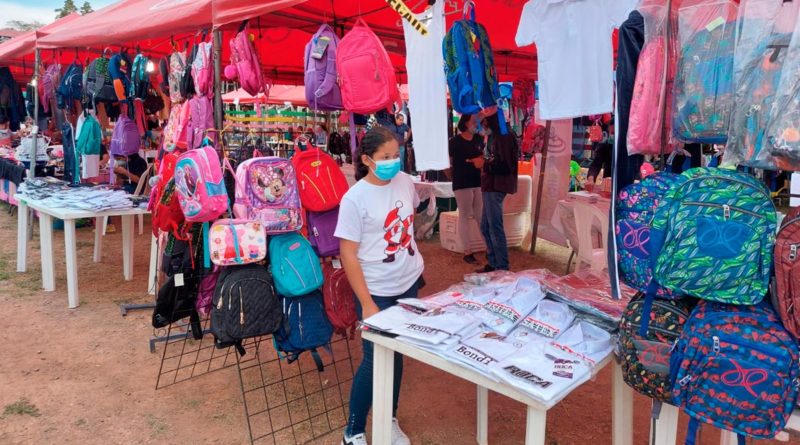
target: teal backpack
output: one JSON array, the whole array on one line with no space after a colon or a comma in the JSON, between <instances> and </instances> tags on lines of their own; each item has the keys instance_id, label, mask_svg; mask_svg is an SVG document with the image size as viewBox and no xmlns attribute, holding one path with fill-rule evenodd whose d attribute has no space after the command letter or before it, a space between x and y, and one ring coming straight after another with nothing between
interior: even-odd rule
<instances>
[{"instance_id":1,"label":"teal backpack","mask_svg":"<svg viewBox=\"0 0 800 445\"><path fill-rule=\"evenodd\" d=\"M721 303L751 305L760 303L768 291L777 226L775 209L768 191L756 178L738 171L714 168L696 168L683 172L680 185L672 187L657 209L651 231L651 243L654 261L654 279L647 293L654 293L658 284L678 293Z\"/></svg>"},{"instance_id":2,"label":"teal backpack","mask_svg":"<svg viewBox=\"0 0 800 445\"><path fill-rule=\"evenodd\" d=\"M320 261L309 242L304 237L297 233L289 233L270 237L268 249L270 257L271 270L275 287L280 295L286 297L300 297L315 291L323 286L323 276Z\"/></svg>"}]
</instances>

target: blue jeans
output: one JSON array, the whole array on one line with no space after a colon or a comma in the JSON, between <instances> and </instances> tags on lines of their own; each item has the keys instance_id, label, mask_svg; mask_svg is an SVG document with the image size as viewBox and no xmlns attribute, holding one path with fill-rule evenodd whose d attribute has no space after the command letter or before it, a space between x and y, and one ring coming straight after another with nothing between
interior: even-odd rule
<instances>
[{"instance_id":1,"label":"blue jeans","mask_svg":"<svg viewBox=\"0 0 800 445\"><path fill-rule=\"evenodd\" d=\"M372 405L373 387L373 343L362 339L363 358L353 380L349 404L350 413L345 433L349 437L364 433L366 427L367 417ZM393 417L396 417L398 402L403 370L403 364L402 355L395 353L394 358L393 403ZM408 298L416 298L418 294L418 285L414 284L411 288L401 295L390 297L373 296L373 299L380 310L384 310L397 304L397 299ZM357 309L360 319L362 319L362 309L360 303L356 297Z\"/></svg>"},{"instance_id":2,"label":"blue jeans","mask_svg":"<svg viewBox=\"0 0 800 445\"><path fill-rule=\"evenodd\" d=\"M483 204L483 210L480 228L487 247L487 259L490 266L497 270L509 270L509 262L507 242L503 224L503 202L507 193L493 192L482 192Z\"/></svg>"},{"instance_id":3,"label":"blue jeans","mask_svg":"<svg viewBox=\"0 0 800 445\"><path fill-rule=\"evenodd\" d=\"M405 145L400 145L400 151L401 171L405 172L406 156L406 149Z\"/></svg>"}]
</instances>

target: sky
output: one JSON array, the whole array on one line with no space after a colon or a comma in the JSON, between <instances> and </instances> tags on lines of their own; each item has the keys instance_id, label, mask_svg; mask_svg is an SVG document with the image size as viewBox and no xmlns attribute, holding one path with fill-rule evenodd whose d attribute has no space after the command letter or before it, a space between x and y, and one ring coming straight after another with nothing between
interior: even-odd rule
<instances>
[{"instance_id":1,"label":"sky","mask_svg":"<svg viewBox=\"0 0 800 445\"><path fill-rule=\"evenodd\" d=\"M36 20L46 24L52 22L55 18L55 14L54 9L59 8L64 4L64 0L28 0L22 1L18 0L12 1L0 0L0 9L3 13L0 19L0 28L4 27L5 23L12 20L19 20L28 22ZM116 0L88 0L95 10L114 2ZM73 0L79 9L85 0Z\"/></svg>"}]
</instances>

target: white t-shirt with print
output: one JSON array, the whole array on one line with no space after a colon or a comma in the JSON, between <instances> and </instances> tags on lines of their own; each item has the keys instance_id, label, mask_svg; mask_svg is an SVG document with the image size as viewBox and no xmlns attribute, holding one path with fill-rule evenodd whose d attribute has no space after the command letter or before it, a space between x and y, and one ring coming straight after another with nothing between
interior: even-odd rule
<instances>
[{"instance_id":1,"label":"white t-shirt with print","mask_svg":"<svg viewBox=\"0 0 800 445\"><path fill-rule=\"evenodd\" d=\"M612 35L613 29L620 26L637 4L639 0L529 0L524 6L515 40L519 47L535 43L537 48L540 107L541 120L551 120L613 112L613 58Z\"/></svg>"},{"instance_id":2,"label":"white t-shirt with print","mask_svg":"<svg viewBox=\"0 0 800 445\"><path fill-rule=\"evenodd\" d=\"M401 172L396 175L389 184L383 186L371 184L364 179L357 182L344 196L340 205L335 237L359 243L358 256L369 291L371 295L388 297L400 295L409 289L420 277L424 268L423 258L414 239L414 214L419 202L411 177Z\"/></svg>"}]
</instances>

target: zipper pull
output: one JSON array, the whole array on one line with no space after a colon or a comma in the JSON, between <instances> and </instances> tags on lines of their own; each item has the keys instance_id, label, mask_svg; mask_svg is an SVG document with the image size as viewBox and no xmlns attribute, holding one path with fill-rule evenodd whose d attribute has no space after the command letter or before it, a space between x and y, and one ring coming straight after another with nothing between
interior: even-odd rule
<instances>
[{"instance_id":1,"label":"zipper pull","mask_svg":"<svg viewBox=\"0 0 800 445\"><path fill-rule=\"evenodd\" d=\"M315 237L319 237L319 235L318 231L316 227L313 227L313 234Z\"/></svg>"},{"instance_id":2,"label":"zipper pull","mask_svg":"<svg viewBox=\"0 0 800 445\"><path fill-rule=\"evenodd\" d=\"M244 326L244 317L243 298L241 288L239 288L240 304L240 325Z\"/></svg>"},{"instance_id":3,"label":"zipper pull","mask_svg":"<svg viewBox=\"0 0 800 445\"><path fill-rule=\"evenodd\" d=\"M685 386L690 382L692 378L691 375L688 375L679 381L679 383L681 386Z\"/></svg>"},{"instance_id":4,"label":"zipper pull","mask_svg":"<svg viewBox=\"0 0 800 445\"><path fill-rule=\"evenodd\" d=\"M797 251L798 249L796 244L792 244L790 248L789 260L794 261L797 257Z\"/></svg>"},{"instance_id":5,"label":"zipper pull","mask_svg":"<svg viewBox=\"0 0 800 445\"><path fill-rule=\"evenodd\" d=\"M720 341L719 337L715 336L713 336L713 350L715 354L719 354L720 350Z\"/></svg>"},{"instance_id":6,"label":"zipper pull","mask_svg":"<svg viewBox=\"0 0 800 445\"><path fill-rule=\"evenodd\" d=\"M726 221L730 219L730 206L726 204L722 205L724 216L724 218Z\"/></svg>"},{"instance_id":7,"label":"zipper pull","mask_svg":"<svg viewBox=\"0 0 800 445\"><path fill-rule=\"evenodd\" d=\"M220 297L217 304L217 309L220 310L223 308L223 301L224 299L221 295Z\"/></svg>"}]
</instances>

